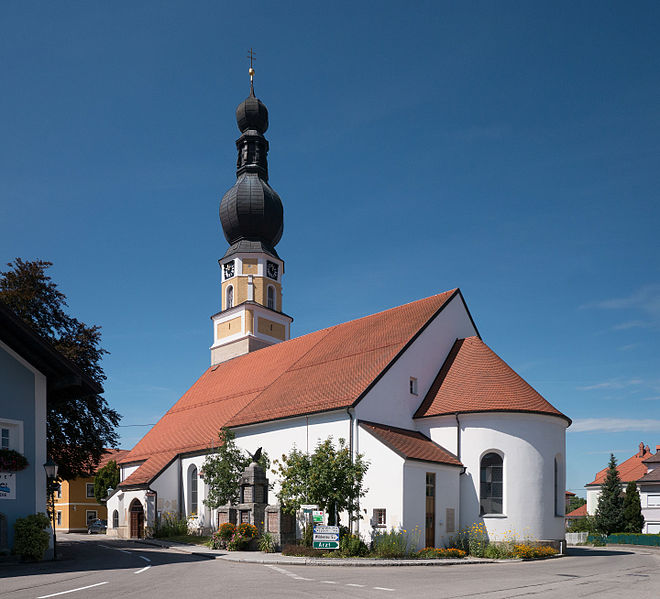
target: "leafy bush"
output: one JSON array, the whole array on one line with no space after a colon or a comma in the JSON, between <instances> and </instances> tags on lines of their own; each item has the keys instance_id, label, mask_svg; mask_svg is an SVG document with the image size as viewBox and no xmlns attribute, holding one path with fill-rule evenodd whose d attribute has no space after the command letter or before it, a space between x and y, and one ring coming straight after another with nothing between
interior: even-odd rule
<instances>
[{"instance_id":1,"label":"leafy bush","mask_svg":"<svg viewBox=\"0 0 660 599\"><path fill-rule=\"evenodd\" d=\"M29 464L27 458L23 455L16 451L11 449L0 449L0 471L7 472L12 472L24 470Z\"/></svg>"},{"instance_id":2,"label":"leafy bush","mask_svg":"<svg viewBox=\"0 0 660 599\"><path fill-rule=\"evenodd\" d=\"M359 557L367 555L369 553L369 549L359 536L359 535L346 534L342 537L340 537L340 553L342 557Z\"/></svg>"},{"instance_id":3,"label":"leafy bush","mask_svg":"<svg viewBox=\"0 0 660 599\"><path fill-rule=\"evenodd\" d=\"M162 517L160 522L156 524L153 534L154 537L161 538L186 535L188 534L188 521L184 518L180 518L174 513L167 512Z\"/></svg>"},{"instance_id":4,"label":"leafy bush","mask_svg":"<svg viewBox=\"0 0 660 599\"><path fill-rule=\"evenodd\" d=\"M232 522L227 522L219 526L218 532L221 539L228 541L232 538L236 531L236 527Z\"/></svg>"},{"instance_id":5,"label":"leafy bush","mask_svg":"<svg viewBox=\"0 0 660 599\"><path fill-rule=\"evenodd\" d=\"M237 531L245 540L250 540L258 536L258 529L254 525L247 523L242 523L237 527Z\"/></svg>"},{"instance_id":6,"label":"leafy bush","mask_svg":"<svg viewBox=\"0 0 660 599\"><path fill-rule=\"evenodd\" d=\"M486 548L484 552L484 557L491 559L505 559L513 557L513 549L506 544L496 543L490 543Z\"/></svg>"},{"instance_id":7,"label":"leafy bush","mask_svg":"<svg viewBox=\"0 0 660 599\"><path fill-rule=\"evenodd\" d=\"M571 522L566 532L586 532L593 533L597 532L595 517L591 516L587 516L585 517L576 519Z\"/></svg>"},{"instance_id":8,"label":"leafy bush","mask_svg":"<svg viewBox=\"0 0 660 599\"><path fill-rule=\"evenodd\" d=\"M372 540L374 553L379 557L386 558L396 558L407 557L414 551L418 544L421 533L420 529L416 526L410 533L405 529L393 529L388 532L384 531L375 533Z\"/></svg>"},{"instance_id":9,"label":"leafy bush","mask_svg":"<svg viewBox=\"0 0 660 599\"><path fill-rule=\"evenodd\" d=\"M551 556L557 554L557 552L553 547L547 546L532 546L528 544L515 544L513 548L513 556L517 558L527 559L531 559Z\"/></svg>"},{"instance_id":10,"label":"leafy bush","mask_svg":"<svg viewBox=\"0 0 660 599\"><path fill-rule=\"evenodd\" d=\"M226 542L226 548L231 551L244 550L248 548L250 541L258 536L258 529L254 525L247 523L243 523L238 526L230 539Z\"/></svg>"},{"instance_id":11,"label":"leafy bush","mask_svg":"<svg viewBox=\"0 0 660 599\"><path fill-rule=\"evenodd\" d=\"M302 541L305 546L309 547L313 547L313 523L307 523L304 528Z\"/></svg>"},{"instance_id":12,"label":"leafy bush","mask_svg":"<svg viewBox=\"0 0 660 599\"><path fill-rule=\"evenodd\" d=\"M24 518L20 518L15 521L14 528L14 553L18 554L24 561L38 561L42 559L44 554L49 546L50 534L45 530L50 524L46 515L42 513L38 513Z\"/></svg>"},{"instance_id":13,"label":"leafy bush","mask_svg":"<svg viewBox=\"0 0 660 599\"><path fill-rule=\"evenodd\" d=\"M439 548L427 547L417 552L417 557L423 559L444 559L448 558L459 559L466 557L466 552L455 548Z\"/></svg>"},{"instance_id":14,"label":"leafy bush","mask_svg":"<svg viewBox=\"0 0 660 599\"><path fill-rule=\"evenodd\" d=\"M258 541L258 549L265 553L271 553L275 552L275 540L272 534L265 531L261 536Z\"/></svg>"},{"instance_id":15,"label":"leafy bush","mask_svg":"<svg viewBox=\"0 0 660 599\"><path fill-rule=\"evenodd\" d=\"M327 554L322 550L316 549L303 545L290 544L284 546L282 550L282 555L289 556L316 557L323 557Z\"/></svg>"}]
</instances>

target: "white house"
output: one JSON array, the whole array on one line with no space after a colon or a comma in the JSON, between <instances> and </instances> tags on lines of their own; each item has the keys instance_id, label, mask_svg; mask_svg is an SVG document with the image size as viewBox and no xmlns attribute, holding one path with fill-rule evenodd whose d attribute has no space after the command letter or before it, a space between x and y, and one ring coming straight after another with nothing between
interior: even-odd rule
<instances>
[{"instance_id":1,"label":"white house","mask_svg":"<svg viewBox=\"0 0 660 599\"><path fill-rule=\"evenodd\" d=\"M207 491L199 472L223 425L232 428L239 446L252 452L260 446L275 458L295 447L307 451L329 436L346 438L353 454L362 453L370 463L356 530L367 538L374 527L420 528L419 546L443 544L461 528L481 521L495 539L510 530L522 537L556 542L564 538L565 432L571 421L527 384L483 342L461 292L457 289L290 340L291 317L282 312L283 261L274 250L283 230L283 211L280 197L268 184L266 132L269 113L252 92L236 111L239 128L237 181L220 202L220 217L229 249L220 261L222 310L214 315L210 367L121 462L121 485L108 500L109 534L138 537L162 513L194 514L200 526L215 527L218 513L203 504Z\"/></svg>"}]
</instances>

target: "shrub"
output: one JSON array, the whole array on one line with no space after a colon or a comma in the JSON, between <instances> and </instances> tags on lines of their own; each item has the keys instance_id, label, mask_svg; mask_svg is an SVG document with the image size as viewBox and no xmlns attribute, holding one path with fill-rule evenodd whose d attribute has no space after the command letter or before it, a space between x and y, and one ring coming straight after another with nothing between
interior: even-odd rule
<instances>
[{"instance_id":1,"label":"shrub","mask_svg":"<svg viewBox=\"0 0 660 599\"><path fill-rule=\"evenodd\" d=\"M367 555L369 551L367 546L358 535L346 534L340 539L340 554L344 557L358 557Z\"/></svg>"},{"instance_id":2,"label":"shrub","mask_svg":"<svg viewBox=\"0 0 660 599\"><path fill-rule=\"evenodd\" d=\"M305 546L309 547L313 547L313 523L307 523L304 528L302 541Z\"/></svg>"},{"instance_id":3,"label":"shrub","mask_svg":"<svg viewBox=\"0 0 660 599\"><path fill-rule=\"evenodd\" d=\"M184 536L188 534L188 521L184 518L179 518L176 514L167 512L163 516L160 522L156 524L153 532L153 536L159 538L178 536Z\"/></svg>"},{"instance_id":4,"label":"shrub","mask_svg":"<svg viewBox=\"0 0 660 599\"><path fill-rule=\"evenodd\" d=\"M372 540L374 553L379 557L386 558L399 558L409 556L415 549L418 545L419 537L421 533L420 529L416 526L410 533L405 529L400 528L397 530L393 529L388 532L379 532L375 533Z\"/></svg>"},{"instance_id":5,"label":"shrub","mask_svg":"<svg viewBox=\"0 0 660 599\"><path fill-rule=\"evenodd\" d=\"M417 553L417 557L423 559L444 559L449 558L458 559L466 557L466 552L455 548L438 548L428 547L421 550Z\"/></svg>"},{"instance_id":6,"label":"shrub","mask_svg":"<svg viewBox=\"0 0 660 599\"><path fill-rule=\"evenodd\" d=\"M491 559L505 559L513 557L513 550L506 544L494 543L490 543L486 548L484 552L484 557Z\"/></svg>"},{"instance_id":7,"label":"shrub","mask_svg":"<svg viewBox=\"0 0 660 599\"><path fill-rule=\"evenodd\" d=\"M24 561L38 561L42 559L45 552L49 546L50 535L45 529L50 525L49 521L46 515L42 513L38 513L24 518L20 518L15 521L14 528L14 553L18 554Z\"/></svg>"},{"instance_id":8,"label":"shrub","mask_svg":"<svg viewBox=\"0 0 660 599\"><path fill-rule=\"evenodd\" d=\"M327 554L322 550L316 549L303 545L290 544L284 546L282 550L282 555L289 556L316 557L323 557Z\"/></svg>"},{"instance_id":9,"label":"shrub","mask_svg":"<svg viewBox=\"0 0 660 599\"><path fill-rule=\"evenodd\" d=\"M477 557L484 557L485 551L488 544L488 538L487 531L483 523L474 523L468 530L468 537L469 551L470 555Z\"/></svg>"},{"instance_id":10,"label":"shrub","mask_svg":"<svg viewBox=\"0 0 660 599\"><path fill-rule=\"evenodd\" d=\"M532 559L554 555L558 552L553 547L547 546L532 546L528 544L515 544L513 548L513 556L517 558L528 559Z\"/></svg>"},{"instance_id":11,"label":"shrub","mask_svg":"<svg viewBox=\"0 0 660 599\"><path fill-rule=\"evenodd\" d=\"M258 546L259 550L265 553L271 553L275 552L275 541L272 533L264 532L258 541Z\"/></svg>"},{"instance_id":12,"label":"shrub","mask_svg":"<svg viewBox=\"0 0 660 599\"><path fill-rule=\"evenodd\" d=\"M246 540L250 540L258 536L258 529L254 525L247 523L241 523L237 528L237 532Z\"/></svg>"},{"instance_id":13,"label":"shrub","mask_svg":"<svg viewBox=\"0 0 660 599\"><path fill-rule=\"evenodd\" d=\"M228 541L232 538L236 531L236 527L233 523L227 522L220 525L218 531L219 535L222 540Z\"/></svg>"}]
</instances>

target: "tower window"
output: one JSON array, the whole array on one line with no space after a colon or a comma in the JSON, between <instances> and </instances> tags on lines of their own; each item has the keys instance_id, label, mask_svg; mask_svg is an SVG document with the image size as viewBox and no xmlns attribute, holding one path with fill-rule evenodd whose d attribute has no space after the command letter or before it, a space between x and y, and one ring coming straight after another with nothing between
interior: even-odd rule
<instances>
[{"instance_id":1,"label":"tower window","mask_svg":"<svg viewBox=\"0 0 660 599\"><path fill-rule=\"evenodd\" d=\"M410 391L411 394L416 395L418 394L418 385L417 378L413 377L410 377L409 387Z\"/></svg>"},{"instance_id":2,"label":"tower window","mask_svg":"<svg viewBox=\"0 0 660 599\"><path fill-rule=\"evenodd\" d=\"M233 286L231 285L227 287L226 292L226 300L225 305L226 309L229 309L233 307L234 303L234 299Z\"/></svg>"},{"instance_id":3,"label":"tower window","mask_svg":"<svg viewBox=\"0 0 660 599\"><path fill-rule=\"evenodd\" d=\"M270 309L275 310L275 291L273 286L268 286L267 293L267 307Z\"/></svg>"}]
</instances>

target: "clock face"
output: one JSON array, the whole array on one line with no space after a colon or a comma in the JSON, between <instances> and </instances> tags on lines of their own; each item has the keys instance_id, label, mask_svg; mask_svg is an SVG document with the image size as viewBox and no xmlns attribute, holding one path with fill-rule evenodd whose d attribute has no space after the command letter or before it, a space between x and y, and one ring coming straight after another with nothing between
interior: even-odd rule
<instances>
[{"instance_id":1,"label":"clock face","mask_svg":"<svg viewBox=\"0 0 660 599\"><path fill-rule=\"evenodd\" d=\"M224 278L227 279L232 278L234 275L234 261L226 262L223 266L223 270Z\"/></svg>"},{"instance_id":2,"label":"clock face","mask_svg":"<svg viewBox=\"0 0 660 599\"><path fill-rule=\"evenodd\" d=\"M270 261L267 261L267 265L266 272L267 276L272 279L277 280L278 277L279 265Z\"/></svg>"}]
</instances>

